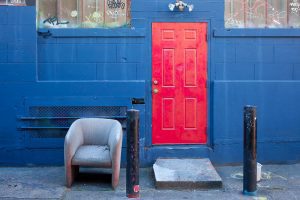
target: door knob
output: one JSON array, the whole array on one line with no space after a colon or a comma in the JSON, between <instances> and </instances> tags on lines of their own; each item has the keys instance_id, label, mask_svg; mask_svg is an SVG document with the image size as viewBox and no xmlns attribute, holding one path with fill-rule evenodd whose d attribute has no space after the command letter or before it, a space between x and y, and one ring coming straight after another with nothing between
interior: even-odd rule
<instances>
[{"instance_id":1,"label":"door knob","mask_svg":"<svg viewBox=\"0 0 300 200\"><path fill-rule=\"evenodd\" d=\"M156 80L153 81L154 85L158 85L158 81Z\"/></svg>"},{"instance_id":2,"label":"door knob","mask_svg":"<svg viewBox=\"0 0 300 200\"><path fill-rule=\"evenodd\" d=\"M158 89L154 89L153 92L155 94L156 94L160 91Z\"/></svg>"}]
</instances>

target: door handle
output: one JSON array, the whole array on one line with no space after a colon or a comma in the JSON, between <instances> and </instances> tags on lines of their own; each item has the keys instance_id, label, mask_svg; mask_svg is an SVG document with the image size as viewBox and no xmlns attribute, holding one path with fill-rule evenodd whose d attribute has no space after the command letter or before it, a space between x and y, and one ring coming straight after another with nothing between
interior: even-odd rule
<instances>
[{"instance_id":1,"label":"door handle","mask_svg":"<svg viewBox=\"0 0 300 200\"><path fill-rule=\"evenodd\" d=\"M155 88L153 91L154 94L156 94L160 91L159 90Z\"/></svg>"}]
</instances>

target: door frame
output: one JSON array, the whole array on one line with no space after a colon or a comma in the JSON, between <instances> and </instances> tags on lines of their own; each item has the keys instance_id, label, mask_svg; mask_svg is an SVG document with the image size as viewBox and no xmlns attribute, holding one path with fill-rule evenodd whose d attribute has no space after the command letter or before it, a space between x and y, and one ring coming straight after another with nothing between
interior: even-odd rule
<instances>
[{"instance_id":1,"label":"door frame","mask_svg":"<svg viewBox=\"0 0 300 200\"><path fill-rule=\"evenodd\" d=\"M147 107L148 113L145 126L147 130L145 136L145 147L153 147L151 148L160 147L184 148L187 147L201 147L205 146L213 149L213 117L212 113L213 113L212 107L213 101L213 89L211 79L212 81L212 76L211 53L211 43L212 39L211 24L211 20L203 19L204 20L194 19L182 19L178 20L170 18L166 18L162 19L158 18L153 18L153 22L149 20L148 25L149 32L148 30L149 37L148 41L149 49L148 53L149 57L148 59L150 64L149 65L150 70L148 71L149 77L148 77L146 86L147 88L147 92L146 96L147 100L148 108ZM207 88L206 92L207 98L207 140L206 144L195 144L173 145L153 145L152 142L152 23L207 23Z\"/></svg>"}]
</instances>

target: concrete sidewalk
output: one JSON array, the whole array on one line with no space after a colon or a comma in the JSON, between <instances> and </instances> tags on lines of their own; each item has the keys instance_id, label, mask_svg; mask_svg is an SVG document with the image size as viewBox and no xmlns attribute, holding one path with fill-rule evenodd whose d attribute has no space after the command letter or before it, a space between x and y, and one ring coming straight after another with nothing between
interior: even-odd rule
<instances>
[{"instance_id":1,"label":"concrete sidewalk","mask_svg":"<svg viewBox=\"0 0 300 200\"><path fill-rule=\"evenodd\" d=\"M33 167L31 168L0 168L0 199L66 199L71 200L82 199L86 200L93 199L126 199L125 173L125 169L121 170L120 185L116 191L112 191L110 183L111 176L107 174L92 173L94 170L82 170L86 172L80 174L74 185L71 189L67 189L64 185L64 167ZM258 183L258 197L246 197L241 194L242 188L242 166L237 166L215 167L223 180L223 188L216 190L156 190L154 186L153 175L152 169L149 168L140 170L140 175L141 199L164 199L168 200L179 199L216 199L220 200L231 199L255 199L259 200L274 199L287 199L289 200L300 199L300 164L292 165L269 165L263 166L263 176L261 182Z\"/></svg>"}]
</instances>

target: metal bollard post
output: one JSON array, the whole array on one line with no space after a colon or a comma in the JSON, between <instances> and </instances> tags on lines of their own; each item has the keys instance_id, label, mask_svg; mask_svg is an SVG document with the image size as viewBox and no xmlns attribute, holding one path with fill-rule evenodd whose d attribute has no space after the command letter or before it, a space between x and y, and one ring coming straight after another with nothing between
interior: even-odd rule
<instances>
[{"instance_id":1,"label":"metal bollard post","mask_svg":"<svg viewBox=\"0 0 300 200\"><path fill-rule=\"evenodd\" d=\"M127 157L126 178L126 194L128 198L139 198L139 189L140 191L139 184L139 111L137 110L132 109L127 111Z\"/></svg>"},{"instance_id":2,"label":"metal bollard post","mask_svg":"<svg viewBox=\"0 0 300 200\"><path fill-rule=\"evenodd\" d=\"M256 158L257 148L257 134L256 107L254 106L245 106L244 109L244 156L243 177L243 192L245 195L254 196L256 195L257 187L257 162Z\"/></svg>"}]
</instances>

